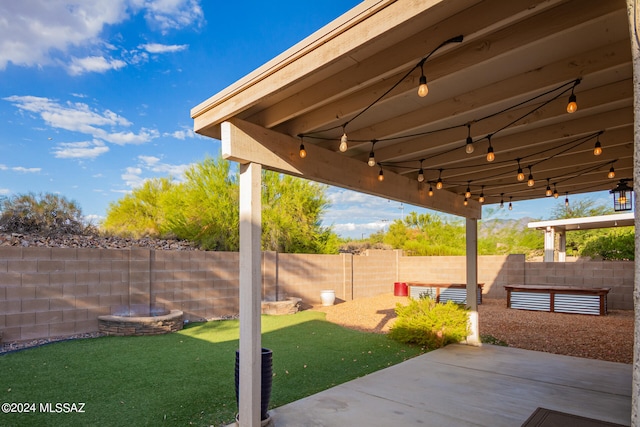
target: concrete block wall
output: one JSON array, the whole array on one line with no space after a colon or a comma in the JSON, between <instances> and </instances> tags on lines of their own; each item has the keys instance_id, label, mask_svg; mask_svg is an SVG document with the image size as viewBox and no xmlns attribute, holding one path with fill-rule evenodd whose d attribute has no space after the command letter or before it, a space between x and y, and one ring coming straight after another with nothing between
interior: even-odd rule
<instances>
[{"instance_id":1,"label":"concrete block wall","mask_svg":"<svg viewBox=\"0 0 640 427\"><path fill-rule=\"evenodd\" d=\"M238 314L239 254L230 252L160 251L138 248L124 250L0 247L0 327L5 341L24 340L53 336L66 336L98 330L97 316L111 313L131 304L148 304L184 311L186 319L193 321L229 316ZM466 257L404 257L397 251L370 251L362 256L264 253L262 262L263 278L263 298L269 300L299 297L307 304L319 304L321 290L333 288L339 301L393 292L393 282L400 281L466 282ZM608 309L633 309L634 262L595 261L564 263L526 263L523 255L478 257L478 281L485 283L484 294L489 297L505 298L505 284L551 284L593 287L612 287L608 300Z\"/></svg>"}]
</instances>

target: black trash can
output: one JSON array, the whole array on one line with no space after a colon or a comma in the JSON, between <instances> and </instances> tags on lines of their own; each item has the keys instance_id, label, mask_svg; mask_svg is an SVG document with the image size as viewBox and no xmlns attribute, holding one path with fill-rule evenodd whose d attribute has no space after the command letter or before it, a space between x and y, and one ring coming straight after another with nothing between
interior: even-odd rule
<instances>
[{"instance_id":1,"label":"black trash can","mask_svg":"<svg viewBox=\"0 0 640 427\"><path fill-rule=\"evenodd\" d=\"M272 363L272 351L266 348L262 348L261 365L262 363L261 374L261 421L268 419L268 408L270 400L270 396L272 387L272 374L273 370ZM236 403L239 411L239 384L240 370L239 363L240 359L239 350L236 350L235 367L235 387Z\"/></svg>"}]
</instances>

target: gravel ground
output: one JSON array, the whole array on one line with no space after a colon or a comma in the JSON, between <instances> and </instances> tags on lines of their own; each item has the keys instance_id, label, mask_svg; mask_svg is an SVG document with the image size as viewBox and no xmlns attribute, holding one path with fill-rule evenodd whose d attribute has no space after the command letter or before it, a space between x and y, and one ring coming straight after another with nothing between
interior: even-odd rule
<instances>
[{"instance_id":1,"label":"gravel ground","mask_svg":"<svg viewBox=\"0 0 640 427\"><path fill-rule=\"evenodd\" d=\"M506 308L506 300L484 298L479 310L480 335L489 335L513 347L559 354L631 364L633 359L633 337L634 318L632 310L610 310L606 316L581 315L527 311ZM312 309L327 313L327 320L351 328L368 332L387 333L395 318L394 306L398 303L405 303L407 298L386 294L378 296L340 303L330 307L316 306Z\"/></svg>"}]
</instances>

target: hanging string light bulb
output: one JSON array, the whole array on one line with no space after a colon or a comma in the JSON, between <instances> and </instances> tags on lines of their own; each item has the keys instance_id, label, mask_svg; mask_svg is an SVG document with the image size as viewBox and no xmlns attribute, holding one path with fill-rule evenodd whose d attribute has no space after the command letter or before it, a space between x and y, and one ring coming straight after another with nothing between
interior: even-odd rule
<instances>
[{"instance_id":1,"label":"hanging string light bulb","mask_svg":"<svg viewBox=\"0 0 640 427\"><path fill-rule=\"evenodd\" d=\"M530 173L529 174L527 182L528 187L532 187L536 184L535 183L532 173L531 166L528 167Z\"/></svg>"},{"instance_id":2,"label":"hanging string light bulb","mask_svg":"<svg viewBox=\"0 0 640 427\"><path fill-rule=\"evenodd\" d=\"M489 146L487 152L486 160L489 162L493 162L495 160L495 156L493 148L491 144L491 136L493 135L488 135L487 138L489 142Z\"/></svg>"},{"instance_id":3,"label":"hanging string light bulb","mask_svg":"<svg viewBox=\"0 0 640 427\"><path fill-rule=\"evenodd\" d=\"M550 186L550 181L548 177L547 180L547 185L545 193L546 198L547 197L549 197L553 195L553 193Z\"/></svg>"},{"instance_id":4,"label":"hanging string light bulb","mask_svg":"<svg viewBox=\"0 0 640 427\"><path fill-rule=\"evenodd\" d=\"M470 133L471 123L467 124L468 130L468 134L466 140L466 144L465 151L468 155L474 152L473 140Z\"/></svg>"},{"instance_id":5,"label":"hanging string light bulb","mask_svg":"<svg viewBox=\"0 0 640 427\"><path fill-rule=\"evenodd\" d=\"M375 143L378 141L374 140L373 139L372 144L371 151L369 155L368 164L370 167L374 167L376 164L374 152L374 149Z\"/></svg>"},{"instance_id":6,"label":"hanging string light bulb","mask_svg":"<svg viewBox=\"0 0 640 427\"><path fill-rule=\"evenodd\" d=\"M421 75L419 79L419 83L418 92L419 97L426 97L429 91L427 84L427 80L425 75L424 74L424 63L422 60L420 64L421 70Z\"/></svg>"},{"instance_id":7,"label":"hanging string light bulb","mask_svg":"<svg viewBox=\"0 0 640 427\"><path fill-rule=\"evenodd\" d=\"M568 192L566 193L565 202L565 207L568 208L569 206Z\"/></svg>"},{"instance_id":8,"label":"hanging string light bulb","mask_svg":"<svg viewBox=\"0 0 640 427\"><path fill-rule=\"evenodd\" d=\"M434 193L433 190L432 186L430 185L428 192L428 196L431 197L432 197Z\"/></svg>"},{"instance_id":9,"label":"hanging string light bulb","mask_svg":"<svg viewBox=\"0 0 640 427\"><path fill-rule=\"evenodd\" d=\"M442 171L442 169L439 170L439 175L438 179L436 183L436 189L439 190L443 188L443 182L441 177Z\"/></svg>"},{"instance_id":10,"label":"hanging string light bulb","mask_svg":"<svg viewBox=\"0 0 640 427\"><path fill-rule=\"evenodd\" d=\"M305 159L307 155L307 153L305 149L304 145L301 138L301 142L299 148L299 157Z\"/></svg>"},{"instance_id":11,"label":"hanging string light bulb","mask_svg":"<svg viewBox=\"0 0 640 427\"><path fill-rule=\"evenodd\" d=\"M556 188L556 183L554 183L553 197L556 199L559 197L559 194Z\"/></svg>"},{"instance_id":12,"label":"hanging string light bulb","mask_svg":"<svg viewBox=\"0 0 640 427\"><path fill-rule=\"evenodd\" d=\"M524 181L525 177L525 176L522 169L520 165L520 160L522 160L518 158L517 160L518 164L517 179L519 182Z\"/></svg>"},{"instance_id":13,"label":"hanging string light bulb","mask_svg":"<svg viewBox=\"0 0 640 427\"><path fill-rule=\"evenodd\" d=\"M567 107L566 109L567 113L573 113L577 111L578 107L577 102L577 98L574 92L576 85L580 83L582 79L577 79L574 83L568 102Z\"/></svg>"},{"instance_id":14,"label":"hanging string light bulb","mask_svg":"<svg viewBox=\"0 0 640 427\"><path fill-rule=\"evenodd\" d=\"M500 194L501 198L499 207L502 208L504 207L504 199L503 197L504 193L502 193Z\"/></svg>"},{"instance_id":15,"label":"hanging string light bulb","mask_svg":"<svg viewBox=\"0 0 640 427\"><path fill-rule=\"evenodd\" d=\"M510 200L509 203L508 208L509 210L513 210L512 200L512 196L510 196L509 199Z\"/></svg>"},{"instance_id":16,"label":"hanging string light bulb","mask_svg":"<svg viewBox=\"0 0 640 427\"><path fill-rule=\"evenodd\" d=\"M465 192L465 198L467 199L471 198L470 181L468 181L468 185Z\"/></svg>"},{"instance_id":17,"label":"hanging string light bulb","mask_svg":"<svg viewBox=\"0 0 640 427\"><path fill-rule=\"evenodd\" d=\"M417 178L418 182L422 182L425 180L423 166L422 166L424 159L421 159L420 162L420 167Z\"/></svg>"},{"instance_id":18,"label":"hanging string light bulb","mask_svg":"<svg viewBox=\"0 0 640 427\"><path fill-rule=\"evenodd\" d=\"M384 175L382 167L381 166L380 171L378 176L378 180L381 182L384 181Z\"/></svg>"},{"instance_id":19,"label":"hanging string light bulb","mask_svg":"<svg viewBox=\"0 0 640 427\"><path fill-rule=\"evenodd\" d=\"M596 142L594 146L593 154L596 156L598 156L602 154L602 148L601 144L599 140L599 134L596 141Z\"/></svg>"},{"instance_id":20,"label":"hanging string light bulb","mask_svg":"<svg viewBox=\"0 0 640 427\"><path fill-rule=\"evenodd\" d=\"M465 197L463 203L464 206L467 206L468 204L468 198Z\"/></svg>"},{"instance_id":21,"label":"hanging string light bulb","mask_svg":"<svg viewBox=\"0 0 640 427\"><path fill-rule=\"evenodd\" d=\"M346 152L348 148L348 140L346 132L346 125L347 124L343 125L343 133L339 147L339 151L342 152Z\"/></svg>"},{"instance_id":22,"label":"hanging string light bulb","mask_svg":"<svg viewBox=\"0 0 640 427\"><path fill-rule=\"evenodd\" d=\"M484 203L485 199L484 192L483 193L484 186L481 187L481 192L478 200L480 204L481 203Z\"/></svg>"},{"instance_id":23,"label":"hanging string light bulb","mask_svg":"<svg viewBox=\"0 0 640 427\"><path fill-rule=\"evenodd\" d=\"M612 165L607 175L608 178L611 179L615 178L615 171L613 165Z\"/></svg>"}]
</instances>

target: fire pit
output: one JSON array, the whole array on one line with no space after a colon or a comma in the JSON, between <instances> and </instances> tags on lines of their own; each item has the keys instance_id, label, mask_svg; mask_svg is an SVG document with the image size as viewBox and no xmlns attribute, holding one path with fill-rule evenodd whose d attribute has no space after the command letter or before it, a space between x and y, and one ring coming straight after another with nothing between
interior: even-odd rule
<instances>
[{"instance_id":1,"label":"fire pit","mask_svg":"<svg viewBox=\"0 0 640 427\"><path fill-rule=\"evenodd\" d=\"M162 308L145 306L139 307L132 306L119 309L113 315L103 315L98 317L99 325L99 331L111 336L139 336L164 334L177 331L182 329L184 320L183 312L179 310L167 310Z\"/></svg>"}]
</instances>

